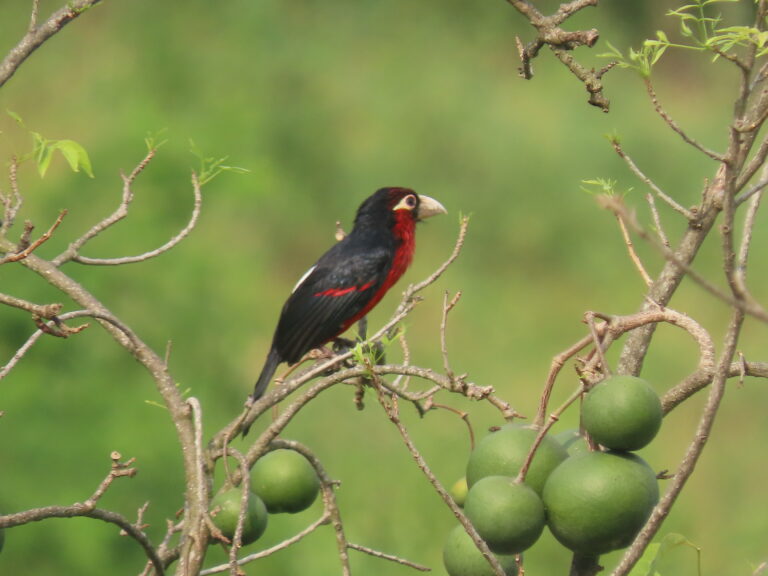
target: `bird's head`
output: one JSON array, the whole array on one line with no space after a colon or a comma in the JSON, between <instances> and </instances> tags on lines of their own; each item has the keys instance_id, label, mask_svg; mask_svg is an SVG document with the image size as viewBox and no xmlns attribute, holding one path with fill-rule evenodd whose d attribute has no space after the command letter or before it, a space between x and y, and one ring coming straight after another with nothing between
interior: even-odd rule
<instances>
[{"instance_id":1,"label":"bird's head","mask_svg":"<svg viewBox=\"0 0 768 576\"><path fill-rule=\"evenodd\" d=\"M372 219L379 221L400 222L407 221L416 222L440 214L448 213L441 203L429 196L417 194L413 189L398 187L388 187L380 189L363 202L358 211L356 221Z\"/></svg>"}]
</instances>

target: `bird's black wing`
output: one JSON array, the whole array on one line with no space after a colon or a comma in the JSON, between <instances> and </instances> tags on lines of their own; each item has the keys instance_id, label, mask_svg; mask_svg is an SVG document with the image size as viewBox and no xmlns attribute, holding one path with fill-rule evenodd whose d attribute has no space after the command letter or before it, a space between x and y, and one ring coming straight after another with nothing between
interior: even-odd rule
<instances>
[{"instance_id":1,"label":"bird's black wing","mask_svg":"<svg viewBox=\"0 0 768 576\"><path fill-rule=\"evenodd\" d=\"M286 362L295 363L307 352L324 344L337 336L347 328L379 291L392 263L392 251L387 247L356 249L349 243L343 241L331 248L302 279L284 305L275 335L273 345Z\"/></svg>"}]
</instances>

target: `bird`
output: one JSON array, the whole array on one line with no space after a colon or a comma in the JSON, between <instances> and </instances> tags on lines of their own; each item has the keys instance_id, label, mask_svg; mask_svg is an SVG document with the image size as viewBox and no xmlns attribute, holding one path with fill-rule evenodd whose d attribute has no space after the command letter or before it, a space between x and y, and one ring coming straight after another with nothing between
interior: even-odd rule
<instances>
[{"instance_id":1,"label":"bird","mask_svg":"<svg viewBox=\"0 0 768 576\"><path fill-rule=\"evenodd\" d=\"M404 187L386 187L378 190L362 202L357 211L351 232L325 252L309 270L299 279L282 308L267 357L249 400L256 401L264 394L278 366L282 363L295 364L308 352L334 340L377 305L388 291L400 278L411 264L415 246L415 226L418 221L447 212L444 206L437 200Z\"/></svg>"}]
</instances>

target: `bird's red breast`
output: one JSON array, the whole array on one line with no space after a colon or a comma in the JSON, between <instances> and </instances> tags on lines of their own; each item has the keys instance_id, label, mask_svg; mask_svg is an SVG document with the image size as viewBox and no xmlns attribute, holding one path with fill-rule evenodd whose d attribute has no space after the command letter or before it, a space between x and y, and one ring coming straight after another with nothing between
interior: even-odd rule
<instances>
[{"instance_id":1,"label":"bird's red breast","mask_svg":"<svg viewBox=\"0 0 768 576\"><path fill-rule=\"evenodd\" d=\"M395 241L395 251L392 264L387 275L375 294L373 294L369 302L356 314L345 322L342 333L362 318L379 303L392 286L396 283L409 267L412 261L415 249L415 220L410 212L400 210L395 212L395 224L392 230ZM362 286L357 286L343 289L344 292L352 290L356 290L361 292L372 288L372 283L370 282ZM336 291L335 296L343 291Z\"/></svg>"}]
</instances>

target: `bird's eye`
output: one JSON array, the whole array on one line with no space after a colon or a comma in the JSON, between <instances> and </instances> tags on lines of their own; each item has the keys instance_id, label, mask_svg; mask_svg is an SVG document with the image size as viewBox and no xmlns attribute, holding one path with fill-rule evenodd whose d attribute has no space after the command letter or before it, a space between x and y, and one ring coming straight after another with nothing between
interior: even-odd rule
<instances>
[{"instance_id":1,"label":"bird's eye","mask_svg":"<svg viewBox=\"0 0 768 576\"><path fill-rule=\"evenodd\" d=\"M412 211L417 208L418 202L417 198L415 194L409 194L402 198L395 207L394 210L400 210L402 209Z\"/></svg>"}]
</instances>

